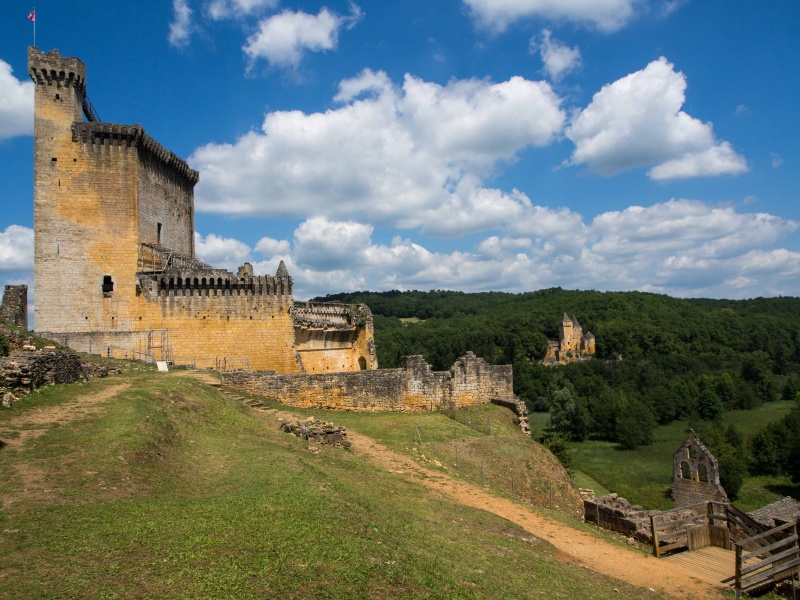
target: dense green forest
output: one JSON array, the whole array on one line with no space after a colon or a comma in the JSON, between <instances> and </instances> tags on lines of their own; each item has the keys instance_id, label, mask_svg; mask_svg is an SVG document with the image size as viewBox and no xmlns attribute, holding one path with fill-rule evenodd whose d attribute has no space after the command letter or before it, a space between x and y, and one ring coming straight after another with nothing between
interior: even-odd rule
<instances>
[{"instance_id":1,"label":"dense green forest","mask_svg":"<svg viewBox=\"0 0 800 600\"><path fill-rule=\"evenodd\" d=\"M493 364L513 364L515 392L534 410L551 412L553 432L576 442L590 437L614 441L627 448L649 444L654 426L691 417L710 429L725 410L753 408L778 399L796 399L800 390L800 298L759 298L748 300L677 299L662 295L637 292L572 291L554 288L523 294L440 291L422 292L360 292L325 296L316 300L368 304L373 312L379 364L384 368L397 366L403 355L422 354L435 370L448 370L457 357L470 350ZM772 453L774 468L800 478L800 407L795 416L763 433L747 446L731 430L711 436L717 440L718 452L731 455L738 468L754 461L752 451ZM560 321L565 312L579 320L584 330L596 335L597 359L553 368L540 364L550 338L557 338Z\"/></svg>"}]
</instances>

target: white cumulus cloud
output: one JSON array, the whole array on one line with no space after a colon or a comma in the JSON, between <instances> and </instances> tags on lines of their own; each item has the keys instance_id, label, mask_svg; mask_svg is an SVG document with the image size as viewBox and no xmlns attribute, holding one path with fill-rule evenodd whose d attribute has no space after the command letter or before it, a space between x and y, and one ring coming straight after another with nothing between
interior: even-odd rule
<instances>
[{"instance_id":1,"label":"white cumulus cloud","mask_svg":"<svg viewBox=\"0 0 800 600\"><path fill-rule=\"evenodd\" d=\"M543 29L540 38L535 37L531 39L529 47L532 53L539 53L546 73L553 81L558 82L567 74L579 67L581 63L581 57L579 49L570 47L552 37L551 31Z\"/></svg>"},{"instance_id":2,"label":"white cumulus cloud","mask_svg":"<svg viewBox=\"0 0 800 600\"><path fill-rule=\"evenodd\" d=\"M519 20L535 18L544 19L557 22L566 21L592 26L607 32L613 32L624 26L634 17L636 4L641 4L640 0L464 0L475 20L481 26L494 31L503 31L509 25Z\"/></svg>"},{"instance_id":3,"label":"white cumulus cloud","mask_svg":"<svg viewBox=\"0 0 800 600\"><path fill-rule=\"evenodd\" d=\"M779 247L780 241L798 230L800 223L763 213L739 213L733 208L692 200L676 199L646 207L634 206L598 215L589 221L568 208L550 208L528 204L508 219L502 233L478 240L472 250L433 251L423 243L396 236L388 243L375 242L376 226L353 220L338 220L322 216L306 218L294 231L290 240L261 239L258 243L267 259L253 264L258 274L273 274L283 259L294 279L298 298L352 290L424 289L497 290L520 292L556 286L581 289L650 291L680 297L725 297L742 298L769 295L798 295L800 291L800 253ZM246 259L250 249L239 241L208 238L208 242L238 250L232 269Z\"/></svg>"},{"instance_id":4,"label":"white cumulus cloud","mask_svg":"<svg viewBox=\"0 0 800 600\"><path fill-rule=\"evenodd\" d=\"M297 68L306 51L319 52L336 49L340 30L352 28L362 17L361 9L352 3L350 16L340 16L323 7L316 16L302 11L287 10L263 20L259 24L258 31L249 37L243 49L252 63L263 57L273 66Z\"/></svg>"},{"instance_id":5,"label":"white cumulus cloud","mask_svg":"<svg viewBox=\"0 0 800 600\"><path fill-rule=\"evenodd\" d=\"M342 105L322 113L283 111L266 114L261 132L250 132L231 144L209 144L197 149L188 161L203 174L195 196L200 211L256 216L302 216L313 214L342 219L357 214L367 221L407 228L422 227L426 233L450 236L497 227L530 204L524 193L485 189L482 182L500 165L514 160L517 152L527 147L548 145L561 130L566 116L549 84L514 77L500 84L485 80L454 80L443 86L408 75L399 89L383 73L366 70L357 77L342 81L335 99Z\"/></svg>"},{"instance_id":6,"label":"white cumulus cloud","mask_svg":"<svg viewBox=\"0 0 800 600\"><path fill-rule=\"evenodd\" d=\"M266 257L271 257L279 255L283 255L289 252L291 247L288 240L278 240L268 237L264 237L259 240L254 248L256 252Z\"/></svg>"},{"instance_id":7,"label":"white cumulus cloud","mask_svg":"<svg viewBox=\"0 0 800 600\"><path fill-rule=\"evenodd\" d=\"M195 254L198 259L215 267L228 269L235 272L243 263L251 260L251 249L247 244L232 238L225 238L211 233L204 237L195 231Z\"/></svg>"},{"instance_id":8,"label":"white cumulus cloud","mask_svg":"<svg viewBox=\"0 0 800 600\"><path fill-rule=\"evenodd\" d=\"M169 33L168 40L171 45L177 47L184 47L189 43L191 36L194 31L194 26L192 18L193 12L189 6L187 0L173 0L174 19L169 28Z\"/></svg>"},{"instance_id":9,"label":"white cumulus cloud","mask_svg":"<svg viewBox=\"0 0 800 600\"><path fill-rule=\"evenodd\" d=\"M278 0L213 0L206 6L206 11L209 17L214 20L219 20L242 17L246 16L263 9L270 9L275 8L278 4Z\"/></svg>"},{"instance_id":10,"label":"white cumulus cloud","mask_svg":"<svg viewBox=\"0 0 800 600\"><path fill-rule=\"evenodd\" d=\"M0 232L0 273L5 273L29 270L33 269L34 245L34 234L33 229L17 225L10 225L2 232Z\"/></svg>"},{"instance_id":11,"label":"white cumulus cloud","mask_svg":"<svg viewBox=\"0 0 800 600\"><path fill-rule=\"evenodd\" d=\"M746 160L735 152L728 142L717 142L710 123L704 123L681 110L685 100L686 81L683 74L675 71L673 65L663 58L652 62L645 68L605 86L595 94L591 103L574 117L566 131L566 135L576 146L571 158L571 164L587 164L592 170L605 175L612 175L638 166L654 165L647 174L655 180L742 173L748 169Z\"/></svg>"},{"instance_id":12,"label":"white cumulus cloud","mask_svg":"<svg viewBox=\"0 0 800 600\"><path fill-rule=\"evenodd\" d=\"M0 140L33 133L34 105L34 86L32 81L20 81L13 75L11 66L0 59Z\"/></svg>"}]
</instances>

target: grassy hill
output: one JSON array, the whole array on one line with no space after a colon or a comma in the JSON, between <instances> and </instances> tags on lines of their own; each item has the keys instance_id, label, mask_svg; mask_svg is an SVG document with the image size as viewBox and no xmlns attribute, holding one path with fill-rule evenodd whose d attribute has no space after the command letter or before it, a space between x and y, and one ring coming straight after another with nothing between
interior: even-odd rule
<instances>
[{"instance_id":1,"label":"grassy hill","mask_svg":"<svg viewBox=\"0 0 800 600\"><path fill-rule=\"evenodd\" d=\"M500 517L456 504L341 449L317 447L280 431L276 416L260 413L194 379L130 370L124 374L86 384L52 387L31 395L0 416L0 598L654 598L659 596L565 562L553 547ZM414 419L406 415L356 415L336 413L332 418L410 454L437 452L444 455L455 439L465 447L461 465L485 463L489 472L503 464L500 456L509 455L518 463L532 445L496 412L494 418L498 442L490 445L476 430L437 415ZM428 440L414 444L415 431Z\"/></svg>"}]
</instances>

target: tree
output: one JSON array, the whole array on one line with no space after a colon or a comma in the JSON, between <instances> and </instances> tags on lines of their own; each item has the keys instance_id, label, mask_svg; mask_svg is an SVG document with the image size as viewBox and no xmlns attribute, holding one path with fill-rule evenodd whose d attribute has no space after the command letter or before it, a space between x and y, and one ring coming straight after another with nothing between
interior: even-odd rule
<instances>
[{"instance_id":1,"label":"tree","mask_svg":"<svg viewBox=\"0 0 800 600\"><path fill-rule=\"evenodd\" d=\"M696 407L698 415L701 419L709 421L715 421L719 419L724 411L724 405L714 390L708 387L701 390Z\"/></svg>"},{"instance_id":2,"label":"tree","mask_svg":"<svg viewBox=\"0 0 800 600\"><path fill-rule=\"evenodd\" d=\"M632 449L652 443L652 434L657 422L651 408L639 399L629 399L624 406L618 417L616 432L616 441L625 449Z\"/></svg>"},{"instance_id":3,"label":"tree","mask_svg":"<svg viewBox=\"0 0 800 600\"><path fill-rule=\"evenodd\" d=\"M556 433L554 434L546 435L542 438L541 442L559 461L570 477L574 477L574 450L569 440Z\"/></svg>"},{"instance_id":4,"label":"tree","mask_svg":"<svg viewBox=\"0 0 800 600\"><path fill-rule=\"evenodd\" d=\"M588 414L582 403L577 403L569 389L563 388L553 393L550 401L551 419L550 426L553 431L559 433L569 440L574 441L582 441L588 436Z\"/></svg>"}]
</instances>

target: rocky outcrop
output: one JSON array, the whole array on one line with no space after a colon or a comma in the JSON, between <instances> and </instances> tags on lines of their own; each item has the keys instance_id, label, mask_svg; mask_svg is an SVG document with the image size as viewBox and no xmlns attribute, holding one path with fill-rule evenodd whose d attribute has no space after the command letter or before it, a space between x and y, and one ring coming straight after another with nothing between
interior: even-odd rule
<instances>
[{"instance_id":1,"label":"rocky outcrop","mask_svg":"<svg viewBox=\"0 0 800 600\"><path fill-rule=\"evenodd\" d=\"M280 428L284 431L318 444L331 445L349 449L352 444L347 438L346 428L343 426L336 426L332 423L321 421L311 417L304 420L287 422L283 423Z\"/></svg>"}]
</instances>

